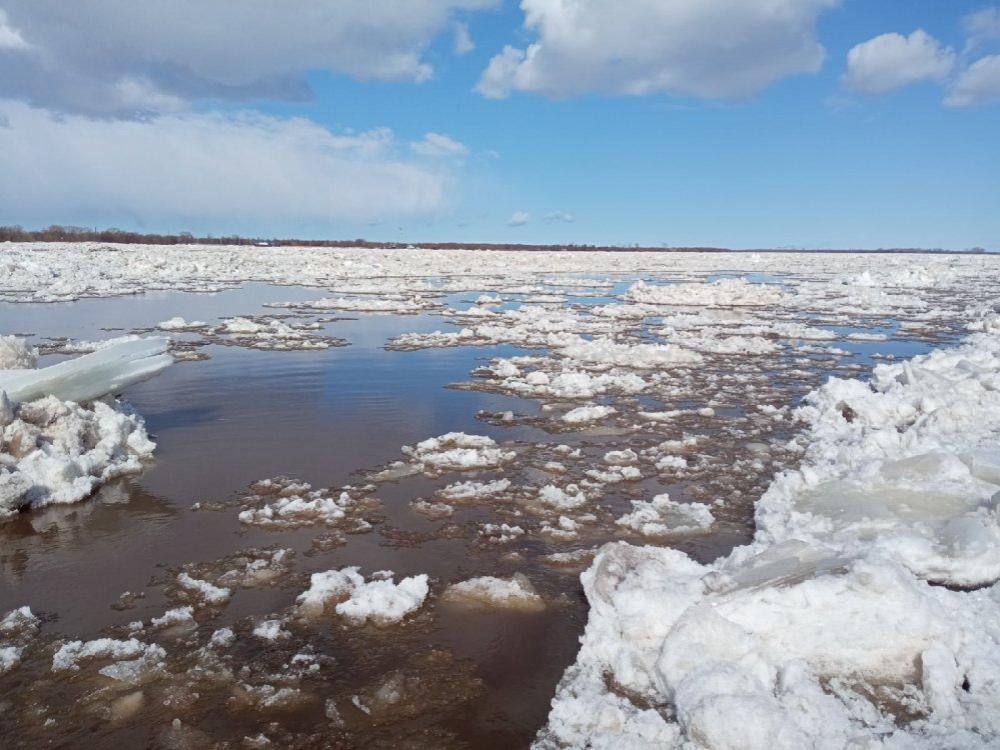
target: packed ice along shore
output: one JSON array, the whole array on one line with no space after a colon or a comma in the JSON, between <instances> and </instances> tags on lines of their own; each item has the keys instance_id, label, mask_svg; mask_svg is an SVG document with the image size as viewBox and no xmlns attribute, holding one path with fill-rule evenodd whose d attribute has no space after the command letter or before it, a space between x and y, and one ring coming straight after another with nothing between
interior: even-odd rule
<instances>
[{"instance_id":1,"label":"packed ice along shore","mask_svg":"<svg viewBox=\"0 0 1000 750\"><path fill-rule=\"evenodd\" d=\"M807 425L797 441L802 451L801 468L779 474L757 503L755 541L706 566L673 549L608 543L582 577L591 612L577 660L565 673L535 747L654 748L983 748L1000 746L1000 406L1000 318L993 316L969 326L974 332L958 348L937 350L908 362L876 367L870 381L832 379L809 395L797 414Z\"/></svg>"},{"instance_id":2,"label":"packed ice along shore","mask_svg":"<svg viewBox=\"0 0 1000 750\"><path fill-rule=\"evenodd\" d=\"M161 372L174 361L167 351L168 341L158 338L129 340L79 358L36 369L37 352L15 336L0 336L0 523L24 509L81 501L111 479L141 470L143 460L151 457L155 446L147 434L142 418L112 397L126 387Z\"/></svg>"}]
</instances>

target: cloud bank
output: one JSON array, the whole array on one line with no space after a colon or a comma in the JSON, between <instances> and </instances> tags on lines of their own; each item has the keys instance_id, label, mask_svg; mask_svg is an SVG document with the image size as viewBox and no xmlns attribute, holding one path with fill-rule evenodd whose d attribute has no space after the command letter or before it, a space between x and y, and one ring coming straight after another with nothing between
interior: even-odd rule
<instances>
[{"instance_id":1,"label":"cloud bank","mask_svg":"<svg viewBox=\"0 0 1000 750\"><path fill-rule=\"evenodd\" d=\"M826 54L816 38L816 20L823 11L837 5L839 0L522 0L526 28L536 39L524 49L508 46L491 60L475 89L488 98L502 98L517 90L558 98L591 93L635 95L663 93L712 99L749 97L785 76L818 71Z\"/></svg>"},{"instance_id":2,"label":"cloud bank","mask_svg":"<svg viewBox=\"0 0 1000 750\"><path fill-rule=\"evenodd\" d=\"M307 71L323 70L364 79L423 81L433 75L433 67L423 56L432 39L451 29L457 14L495 7L499 0L209 0L172 0L168 3L117 0L4 0L0 21L0 97L13 98L58 110L106 115L172 108L182 102L207 98L234 100L306 98L309 92L304 76Z\"/></svg>"},{"instance_id":3,"label":"cloud bank","mask_svg":"<svg viewBox=\"0 0 1000 750\"><path fill-rule=\"evenodd\" d=\"M388 128L343 136L304 119L283 119L248 113L234 115L179 113L138 120L103 120L80 115L57 115L21 102L0 102L0 219L5 223L69 222L77 217L99 217L134 222L173 220L180 227L185 222L239 221L245 225L263 226L278 222L330 223L339 221L360 222L430 214L444 209L454 171L447 161L413 158Z\"/></svg>"}]
</instances>

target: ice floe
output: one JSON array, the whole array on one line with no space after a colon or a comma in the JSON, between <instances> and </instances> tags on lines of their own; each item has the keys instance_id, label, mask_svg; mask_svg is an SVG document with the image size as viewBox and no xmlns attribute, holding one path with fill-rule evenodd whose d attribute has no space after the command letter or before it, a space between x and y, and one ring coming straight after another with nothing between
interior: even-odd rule
<instances>
[{"instance_id":1,"label":"ice floe","mask_svg":"<svg viewBox=\"0 0 1000 750\"><path fill-rule=\"evenodd\" d=\"M357 625L362 625L369 621L377 625L384 626L401 621L404 617L420 608L429 593L428 577L424 574L402 578L398 584L393 582L392 573L375 577L366 582L356 566L312 574L310 586L298 599L298 610L301 616L316 617L331 607L336 614Z\"/></svg>"},{"instance_id":2,"label":"ice floe","mask_svg":"<svg viewBox=\"0 0 1000 750\"><path fill-rule=\"evenodd\" d=\"M545 608L545 602L527 578L521 574L516 574L508 579L486 576L469 579L449 586L440 597L442 601L473 607L495 608L526 611L537 611Z\"/></svg>"}]
</instances>

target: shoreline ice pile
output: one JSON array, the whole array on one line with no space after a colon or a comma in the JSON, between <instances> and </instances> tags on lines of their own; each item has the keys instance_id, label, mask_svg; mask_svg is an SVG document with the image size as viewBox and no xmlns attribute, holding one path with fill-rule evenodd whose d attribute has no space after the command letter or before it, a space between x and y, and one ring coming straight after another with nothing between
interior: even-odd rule
<instances>
[{"instance_id":1,"label":"shoreline ice pile","mask_svg":"<svg viewBox=\"0 0 1000 750\"><path fill-rule=\"evenodd\" d=\"M35 370L38 354L17 337L0 337L0 522L10 519L23 509L78 502L110 480L142 470L143 461L151 458L155 446L146 431L143 419L120 402L109 397L124 388L159 373L173 362L164 339L129 339L84 356Z\"/></svg>"},{"instance_id":2,"label":"shoreline ice pile","mask_svg":"<svg viewBox=\"0 0 1000 750\"><path fill-rule=\"evenodd\" d=\"M678 550L617 543L605 545L581 578L591 609L580 652L563 677L535 747L768 749L997 747L1000 738L1000 511L1000 338L996 331L972 334L957 348L937 350L904 363L876 367L870 383L833 378L808 396L798 415L808 426L801 437L802 467L778 475L757 503L755 541L703 566Z\"/></svg>"}]
</instances>

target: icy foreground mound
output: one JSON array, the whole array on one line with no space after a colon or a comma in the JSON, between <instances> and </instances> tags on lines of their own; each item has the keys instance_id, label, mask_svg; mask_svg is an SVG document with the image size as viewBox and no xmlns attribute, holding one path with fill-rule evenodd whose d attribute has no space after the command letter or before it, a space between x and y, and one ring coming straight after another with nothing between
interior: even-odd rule
<instances>
[{"instance_id":1,"label":"icy foreground mound","mask_svg":"<svg viewBox=\"0 0 1000 750\"><path fill-rule=\"evenodd\" d=\"M615 543L604 547L582 579L591 609L578 660L565 674L536 747L693 748L888 748L993 747L1000 745L1000 525L996 506L1000 489L1000 335L976 334L956 349L938 351L904 364L876 368L871 384L834 379L812 393L799 414L806 422L802 468L778 476L758 503L756 541L711 565L700 565L677 550Z\"/></svg>"},{"instance_id":2,"label":"icy foreground mound","mask_svg":"<svg viewBox=\"0 0 1000 750\"><path fill-rule=\"evenodd\" d=\"M0 369L0 522L11 517L22 509L77 502L87 497L101 485L119 476L140 471L143 459L150 458L156 445L149 439L141 417L126 410L120 403L94 400L156 374L172 362L163 339L130 341L43 369ZM34 359L11 343L12 337L1 337L5 366L34 365Z\"/></svg>"}]
</instances>

